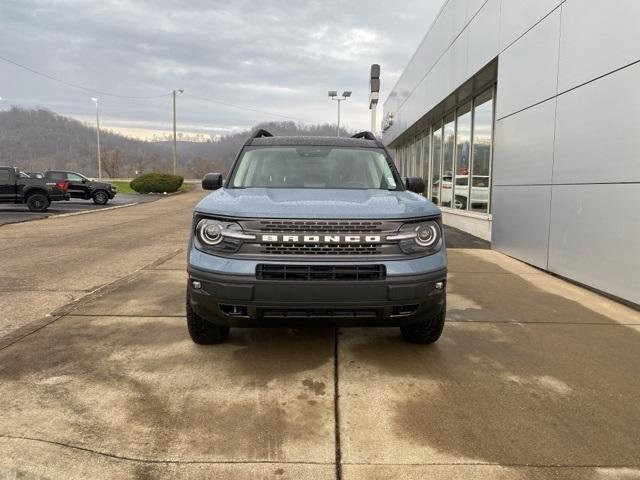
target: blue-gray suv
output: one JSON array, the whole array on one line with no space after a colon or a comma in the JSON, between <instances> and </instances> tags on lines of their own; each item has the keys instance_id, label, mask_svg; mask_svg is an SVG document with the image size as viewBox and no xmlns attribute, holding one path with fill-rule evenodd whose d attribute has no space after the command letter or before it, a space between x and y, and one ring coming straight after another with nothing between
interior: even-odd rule
<instances>
[{"instance_id":1,"label":"blue-gray suv","mask_svg":"<svg viewBox=\"0 0 640 480\"><path fill-rule=\"evenodd\" d=\"M228 339L230 327L296 327L309 325L362 326L399 326L404 339L416 343L433 343L441 336L445 320L447 260L440 210L422 196L424 181L419 178L401 179L387 150L370 132L363 132L350 138L273 136L264 130L257 130L246 142L237 157L226 180L220 174L208 173L201 184L205 190L214 190L195 207L188 254L187 323L191 338L198 344L222 343Z\"/></svg>"}]
</instances>

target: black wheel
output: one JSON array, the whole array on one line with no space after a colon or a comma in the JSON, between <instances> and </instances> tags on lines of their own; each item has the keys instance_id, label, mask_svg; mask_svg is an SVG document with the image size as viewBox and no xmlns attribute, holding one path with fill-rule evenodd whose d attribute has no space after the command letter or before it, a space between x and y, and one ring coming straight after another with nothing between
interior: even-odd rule
<instances>
[{"instance_id":1,"label":"black wheel","mask_svg":"<svg viewBox=\"0 0 640 480\"><path fill-rule=\"evenodd\" d=\"M418 344L428 344L436 342L441 336L444 326L446 314L446 300L441 311L434 317L428 320L400 327L403 338L408 342Z\"/></svg>"},{"instance_id":2,"label":"black wheel","mask_svg":"<svg viewBox=\"0 0 640 480\"><path fill-rule=\"evenodd\" d=\"M462 196L456 196L454 208L466 210L467 208L467 198L466 198Z\"/></svg>"},{"instance_id":3,"label":"black wheel","mask_svg":"<svg viewBox=\"0 0 640 480\"><path fill-rule=\"evenodd\" d=\"M106 192L102 191L98 191L93 194L93 202L98 205L104 205L108 203L109 198Z\"/></svg>"},{"instance_id":4,"label":"black wheel","mask_svg":"<svg viewBox=\"0 0 640 480\"><path fill-rule=\"evenodd\" d=\"M35 212L42 212L46 211L50 204L50 202L47 196L39 193L35 193L30 195L27 199L27 205L30 211Z\"/></svg>"},{"instance_id":5,"label":"black wheel","mask_svg":"<svg viewBox=\"0 0 640 480\"><path fill-rule=\"evenodd\" d=\"M202 318L196 314L191 305L189 295L187 292L186 307L186 311L187 325L190 337L196 343L202 345L207 345L223 343L228 340L230 327L217 325Z\"/></svg>"}]
</instances>

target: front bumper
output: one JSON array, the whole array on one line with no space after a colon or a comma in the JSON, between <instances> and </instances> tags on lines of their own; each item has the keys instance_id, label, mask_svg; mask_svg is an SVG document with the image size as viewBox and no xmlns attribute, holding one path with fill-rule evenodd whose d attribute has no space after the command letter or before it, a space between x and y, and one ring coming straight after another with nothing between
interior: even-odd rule
<instances>
[{"instance_id":1,"label":"front bumper","mask_svg":"<svg viewBox=\"0 0 640 480\"><path fill-rule=\"evenodd\" d=\"M363 326L401 326L424 320L437 315L443 307L446 289L446 267L432 272L410 275L388 277L384 280L362 281L315 281L259 280L255 276L212 273L189 266L188 290L191 306L199 316L216 324L237 327L276 327L310 325ZM194 282L199 283L200 288L194 288ZM441 282L441 289L435 286Z\"/></svg>"}]
</instances>

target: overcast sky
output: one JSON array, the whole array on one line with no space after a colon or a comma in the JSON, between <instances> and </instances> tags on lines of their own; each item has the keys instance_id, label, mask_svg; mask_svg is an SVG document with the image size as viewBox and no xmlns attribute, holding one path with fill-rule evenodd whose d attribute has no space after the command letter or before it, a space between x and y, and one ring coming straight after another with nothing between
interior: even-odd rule
<instances>
[{"instance_id":1,"label":"overcast sky","mask_svg":"<svg viewBox=\"0 0 640 480\"><path fill-rule=\"evenodd\" d=\"M262 121L291 119L307 123L336 122L336 105L327 98L327 89L353 90L353 97L343 108L343 125L353 129L369 129L368 80L370 63L381 63L383 101L442 6L444 0L373 1L369 0L332 1L272 0L135 0L0 0L0 56L61 79L93 89L124 96L168 96L152 99L124 99L67 87L0 60L0 109L16 104L27 107L44 106L56 112L86 121L94 119L92 96L100 97L101 123L107 128L138 136L170 129L171 116L170 91L176 87L186 91L178 100L178 130L218 134L248 128ZM193 98L187 94L268 112L264 113L229 107Z\"/></svg>"}]
</instances>

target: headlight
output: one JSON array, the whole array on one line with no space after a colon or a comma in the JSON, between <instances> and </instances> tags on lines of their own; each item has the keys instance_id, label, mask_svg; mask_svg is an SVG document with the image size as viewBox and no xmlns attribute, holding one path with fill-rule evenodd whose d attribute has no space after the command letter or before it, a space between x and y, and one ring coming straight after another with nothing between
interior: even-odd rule
<instances>
[{"instance_id":1,"label":"headlight","mask_svg":"<svg viewBox=\"0 0 640 480\"><path fill-rule=\"evenodd\" d=\"M402 251L407 254L413 254L420 253L429 254L434 253L441 247L442 241L442 231L437 221L427 221L416 223L406 224L402 226L396 235L388 236L386 240L397 240Z\"/></svg>"},{"instance_id":2,"label":"headlight","mask_svg":"<svg viewBox=\"0 0 640 480\"><path fill-rule=\"evenodd\" d=\"M419 246L428 248L434 246L438 242L439 238L439 230L438 225L432 222L425 224L420 224L416 229L416 234L415 241Z\"/></svg>"},{"instance_id":3,"label":"headlight","mask_svg":"<svg viewBox=\"0 0 640 480\"><path fill-rule=\"evenodd\" d=\"M211 246L219 244L223 240L222 233L222 226L220 223L211 221L204 220L199 223L199 232L200 240L205 244Z\"/></svg>"},{"instance_id":4,"label":"headlight","mask_svg":"<svg viewBox=\"0 0 640 480\"><path fill-rule=\"evenodd\" d=\"M232 253L237 252L244 240L255 240L257 236L250 234L245 234L240 225L236 223L223 221L212 219L201 219L196 226L196 240L199 247L204 250L211 250L223 253Z\"/></svg>"}]
</instances>

